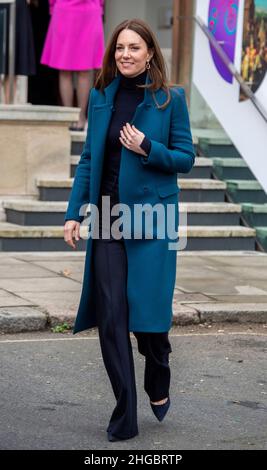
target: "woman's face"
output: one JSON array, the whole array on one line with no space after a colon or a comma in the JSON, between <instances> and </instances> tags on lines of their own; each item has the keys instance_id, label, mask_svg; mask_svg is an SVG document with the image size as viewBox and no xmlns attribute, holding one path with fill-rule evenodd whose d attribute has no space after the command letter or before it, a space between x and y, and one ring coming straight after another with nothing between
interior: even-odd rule
<instances>
[{"instance_id":1,"label":"woman's face","mask_svg":"<svg viewBox=\"0 0 267 470\"><path fill-rule=\"evenodd\" d=\"M134 77L141 73L145 71L146 65L146 61L151 59L153 54L149 53L146 42L143 39L138 33L129 29L123 29L120 33L117 39L115 57L117 67L122 74L128 77Z\"/></svg>"}]
</instances>

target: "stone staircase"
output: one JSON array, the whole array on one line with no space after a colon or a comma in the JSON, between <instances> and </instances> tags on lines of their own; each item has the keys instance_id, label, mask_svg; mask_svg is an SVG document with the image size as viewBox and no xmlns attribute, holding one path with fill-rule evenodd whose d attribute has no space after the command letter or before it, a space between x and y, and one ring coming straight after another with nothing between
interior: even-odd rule
<instances>
[{"instance_id":1,"label":"stone staircase","mask_svg":"<svg viewBox=\"0 0 267 470\"><path fill-rule=\"evenodd\" d=\"M228 182L224 180L224 171L231 171L235 166L220 166L223 170L222 177L218 178L217 168L218 162L214 164L212 155L215 153L217 159L228 160L230 164L233 159L242 161L239 154L234 150L218 140L213 144L214 148L207 145L203 151L203 141L199 145L197 137L194 137L197 154L195 165L189 174L179 174L178 179L180 188L179 199L180 214L187 211L187 243L186 250L262 250L262 246L255 238L256 233L255 229L248 226L249 224L243 216L241 204L230 200L228 193ZM39 192L39 199L3 198L3 204L4 215L0 224L0 251L56 251L71 250L63 240L63 230L64 218L76 168L82 151L85 137L84 133L71 133L70 177L65 179L42 178L36 181ZM85 250L86 240L81 240L77 245L77 250ZM225 173L227 176L232 173Z\"/></svg>"},{"instance_id":2,"label":"stone staircase","mask_svg":"<svg viewBox=\"0 0 267 470\"><path fill-rule=\"evenodd\" d=\"M229 202L241 204L242 216L247 224L256 230L257 243L260 249L267 251L267 195L241 156L230 141L224 139L204 138L200 138L198 144L199 154L207 157L212 160L213 168L213 177L225 182L227 186L227 198Z\"/></svg>"}]
</instances>

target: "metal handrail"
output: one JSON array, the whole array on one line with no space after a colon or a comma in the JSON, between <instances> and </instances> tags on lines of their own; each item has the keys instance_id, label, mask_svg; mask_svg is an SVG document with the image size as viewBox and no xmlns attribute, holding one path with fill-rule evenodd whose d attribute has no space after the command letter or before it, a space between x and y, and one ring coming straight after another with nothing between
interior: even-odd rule
<instances>
[{"instance_id":1,"label":"metal handrail","mask_svg":"<svg viewBox=\"0 0 267 470\"><path fill-rule=\"evenodd\" d=\"M250 99L257 110L261 115L267 123L267 113L265 109L262 105L257 99L255 95L251 90L237 70L235 66L231 61L223 49L217 41L204 22L201 17L197 15L192 17L194 20L204 33L214 48L229 71L234 77L238 82L242 90L246 96Z\"/></svg>"}]
</instances>

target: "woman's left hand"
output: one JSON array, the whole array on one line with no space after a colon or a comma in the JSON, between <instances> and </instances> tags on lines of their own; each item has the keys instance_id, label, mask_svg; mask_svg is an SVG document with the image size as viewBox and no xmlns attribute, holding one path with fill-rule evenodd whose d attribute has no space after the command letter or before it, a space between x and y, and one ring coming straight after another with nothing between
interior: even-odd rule
<instances>
[{"instance_id":1,"label":"woman's left hand","mask_svg":"<svg viewBox=\"0 0 267 470\"><path fill-rule=\"evenodd\" d=\"M145 136L145 134L140 131L133 125L132 126L128 123L126 123L126 124L120 131L121 137L120 135L119 139L123 146L132 151L142 155L147 156L146 152L139 146L142 142Z\"/></svg>"}]
</instances>

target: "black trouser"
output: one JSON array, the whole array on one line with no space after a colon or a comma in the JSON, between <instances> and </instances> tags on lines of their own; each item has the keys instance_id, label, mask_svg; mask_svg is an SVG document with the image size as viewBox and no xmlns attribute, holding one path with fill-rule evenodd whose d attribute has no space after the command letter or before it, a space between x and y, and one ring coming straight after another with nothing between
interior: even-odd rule
<instances>
[{"instance_id":1,"label":"black trouser","mask_svg":"<svg viewBox=\"0 0 267 470\"><path fill-rule=\"evenodd\" d=\"M123 240L101 240L93 239L93 264L96 293L96 310L100 342L103 359L117 402L116 406L112 414L108 428L115 436L122 438L132 437L138 433L137 416L137 400L134 364L132 349L128 326L127 279L127 259ZM137 339L139 352L146 357L145 368L144 387L151 401L158 401L169 396L170 377L169 354L172 350L168 337L168 332L159 333L133 332Z\"/></svg>"}]
</instances>

